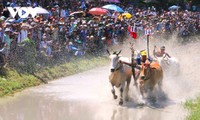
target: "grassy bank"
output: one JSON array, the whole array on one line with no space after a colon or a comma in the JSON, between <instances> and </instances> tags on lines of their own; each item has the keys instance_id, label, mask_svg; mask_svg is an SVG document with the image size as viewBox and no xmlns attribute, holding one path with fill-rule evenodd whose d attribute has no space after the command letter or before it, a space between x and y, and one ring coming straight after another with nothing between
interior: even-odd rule
<instances>
[{"instance_id":1,"label":"grassy bank","mask_svg":"<svg viewBox=\"0 0 200 120\"><path fill-rule=\"evenodd\" d=\"M16 70L9 68L4 68L1 70L0 85L0 97L7 95L13 95L13 93L20 91L28 87L40 85L42 83L41 79L45 81L53 80L58 78L70 75L87 70L100 66L105 65L108 63L108 59L104 57L87 57L89 58L84 58L74 59L70 62L69 62L62 64L49 67L46 67L39 70L34 74L36 75L28 74L21 74L16 71Z\"/></svg>"},{"instance_id":2,"label":"grassy bank","mask_svg":"<svg viewBox=\"0 0 200 120\"><path fill-rule=\"evenodd\" d=\"M200 97L195 98L197 99L192 100L188 100L185 104L185 108L189 110L189 115L187 116L187 120L200 120Z\"/></svg>"}]
</instances>

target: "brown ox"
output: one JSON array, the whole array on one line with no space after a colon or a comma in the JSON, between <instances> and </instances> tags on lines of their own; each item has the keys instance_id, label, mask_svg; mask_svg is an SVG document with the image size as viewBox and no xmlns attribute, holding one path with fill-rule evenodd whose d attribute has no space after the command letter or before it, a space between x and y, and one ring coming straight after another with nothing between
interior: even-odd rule
<instances>
[{"instance_id":1,"label":"brown ox","mask_svg":"<svg viewBox=\"0 0 200 120\"><path fill-rule=\"evenodd\" d=\"M138 83L138 87L140 92L140 96L141 96L143 100L144 98L144 92L148 91L149 89L150 91L151 92L154 88L157 83L160 90L161 88L161 86L163 78L163 71L160 65L156 62L152 62L152 63L147 62L143 64L142 63L139 77L137 81Z\"/></svg>"},{"instance_id":2,"label":"brown ox","mask_svg":"<svg viewBox=\"0 0 200 120\"><path fill-rule=\"evenodd\" d=\"M131 81L132 71L131 67L120 62L120 60L124 61L125 59L127 62L128 58L123 57L119 56L119 55L121 51L117 53L118 52L114 52L112 55L107 49L107 51L109 55L110 61L111 61L110 68L109 80L112 86L112 92L114 99L117 99L117 95L115 93L115 87L118 88L120 88L120 99L119 104L122 105L123 103L123 95L124 87L125 89L125 97L127 101L128 99L128 94L129 86ZM127 87L125 88L125 85Z\"/></svg>"}]
</instances>

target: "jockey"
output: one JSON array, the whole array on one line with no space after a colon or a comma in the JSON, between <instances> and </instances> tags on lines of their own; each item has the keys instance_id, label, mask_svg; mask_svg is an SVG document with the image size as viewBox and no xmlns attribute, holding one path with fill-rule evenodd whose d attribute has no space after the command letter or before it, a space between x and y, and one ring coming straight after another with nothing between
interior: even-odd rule
<instances>
[{"instance_id":1,"label":"jockey","mask_svg":"<svg viewBox=\"0 0 200 120\"><path fill-rule=\"evenodd\" d=\"M152 60L149 56L149 58L147 58L147 54L146 50L144 50L140 51L140 52L134 62L135 63L128 63L124 61L120 61L120 63L128 65L132 67L134 66L136 69L141 70L143 64L147 63L151 64ZM138 70L135 75L136 77L137 80L138 78L140 74L140 73Z\"/></svg>"},{"instance_id":2,"label":"jockey","mask_svg":"<svg viewBox=\"0 0 200 120\"><path fill-rule=\"evenodd\" d=\"M147 54L146 50L144 50L140 51L140 52L136 59L135 58L135 62L133 64L125 62L126 61L119 61L122 63L130 66L134 66L138 69L140 69L140 67L142 64L147 62L147 61L151 63L152 61L153 60L149 57L150 58L147 58Z\"/></svg>"},{"instance_id":3,"label":"jockey","mask_svg":"<svg viewBox=\"0 0 200 120\"><path fill-rule=\"evenodd\" d=\"M142 50L142 51L140 51L140 56L139 56L136 58L136 63L137 63L137 65L141 65L142 63L145 63L147 59L150 63L152 61L150 57L147 58L147 53L146 50ZM141 56L141 57L140 57Z\"/></svg>"},{"instance_id":4,"label":"jockey","mask_svg":"<svg viewBox=\"0 0 200 120\"><path fill-rule=\"evenodd\" d=\"M169 57L170 58L172 57L167 53L165 51L165 46L162 46L159 51L155 45L154 47L153 54L155 58L159 57L163 57L165 55Z\"/></svg>"}]
</instances>

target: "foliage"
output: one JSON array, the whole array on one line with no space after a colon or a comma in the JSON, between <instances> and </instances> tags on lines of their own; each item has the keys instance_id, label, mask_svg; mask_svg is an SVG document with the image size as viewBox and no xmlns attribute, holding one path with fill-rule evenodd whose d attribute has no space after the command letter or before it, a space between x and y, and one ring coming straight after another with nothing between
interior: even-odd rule
<instances>
[{"instance_id":1,"label":"foliage","mask_svg":"<svg viewBox=\"0 0 200 120\"><path fill-rule=\"evenodd\" d=\"M46 68L42 70L37 72L36 74L37 76L46 80L50 80L57 79L57 78L66 76L74 74L78 72L80 72L96 67L103 65L106 65L108 63L108 59L104 57L98 57L100 58L92 57L89 57L85 58L73 58L72 62L64 63L66 64L55 65L57 66L46 67Z\"/></svg>"},{"instance_id":2,"label":"foliage","mask_svg":"<svg viewBox=\"0 0 200 120\"><path fill-rule=\"evenodd\" d=\"M14 92L20 91L28 87L35 86L36 86L42 83L39 79L39 78L43 79L47 81L74 74L78 72L80 72L91 69L92 68L97 67L102 65L106 65L108 63L108 59L104 57L88 57L86 58L74 58L71 62L67 62L62 64L42 68L36 72L35 71L36 76L29 73L25 73L19 74L19 72L14 69L8 68L6 68L0 69L1 76L0 77L0 97L7 95L13 95ZM27 69L29 67L28 65Z\"/></svg>"},{"instance_id":3,"label":"foliage","mask_svg":"<svg viewBox=\"0 0 200 120\"><path fill-rule=\"evenodd\" d=\"M193 5L200 5L200 0L191 0Z\"/></svg>"},{"instance_id":4,"label":"foliage","mask_svg":"<svg viewBox=\"0 0 200 120\"><path fill-rule=\"evenodd\" d=\"M36 54L35 43L31 40L27 38L25 40L18 45L15 51L15 56L13 58L9 59L9 66L13 68L19 72L20 73L32 73L36 71L36 56L35 58Z\"/></svg>"},{"instance_id":5,"label":"foliage","mask_svg":"<svg viewBox=\"0 0 200 120\"><path fill-rule=\"evenodd\" d=\"M5 95L13 94L16 91L21 90L27 87L39 85L40 83L40 81L31 75L27 74L21 74L23 75L18 74L15 70L8 68L4 69L1 69L1 71L5 71L6 69L7 73L6 76L4 76L0 77L0 97L4 96Z\"/></svg>"},{"instance_id":6,"label":"foliage","mask_svg":"<svg viewBox=\"0 0 200 120\"><path fill-rule=\"evenodd\" d=\"M35 45L33 41L27 38L28 39L26 39L21 43L24 44L24 51L25 51L23 55L24 63L24 67L23 65L24 71L31 73L34 72L36 67L36 63L35 59L36 53Z\"/></svg>"},{"instance_id":7,"label":"foliage","mask_svg":"<svg viewBox=\"0 0 200 120\"><path fill-rule=\"evenodd\" d=\"M199 120L200 116L200 97L198 97L194 100L189 100L185 102L185 108L187 108L188 109L190 113L188 117L187 116L187 120Z\"/></svg>"}]
</instances>

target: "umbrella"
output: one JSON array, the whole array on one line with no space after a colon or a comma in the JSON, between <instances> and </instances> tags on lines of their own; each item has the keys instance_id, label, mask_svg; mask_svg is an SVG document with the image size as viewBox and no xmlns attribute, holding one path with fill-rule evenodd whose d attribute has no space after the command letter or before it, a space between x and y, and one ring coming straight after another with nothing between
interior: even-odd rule
<instances>
[{"instance_id":1,"label":"umbrella","mask_svg":"<svg viewBox=\"0 0 200 120\"><path fill-rule=\"evenodd\" d=\"M93 8L89 10L89 13L95 15L102 15L107 14L108 11L104 9L100 8Z\"/></svg>"},{"instance_id":2,"label":"umbrella","mask_svg":"<svg viewBox=\"0 0 200 120\"><path fill-rule=\"evenodd\" d=\"M113 4L109 4L102 7L103 8L113 10L119 12L124 12L124 10L118 6Z\"/></svg>"},{"instance_id":3,"label":"umbrella","mask_svg":"<svg viewBox=\"0 0 200 120\"><path fill-rule=\"evenodd\" d=\"M70 16L76 16L74 15L80 16L78 15L82 16L86 14L85 13L84 11L75 11L77 12L70 13L69 17Z\"/></svg>"},{"instance_id":4,"label":"umbrella","mask_svg":"<svg viewBox=\"0 0 200 120\"><path fill-rule=\"evenodd\" d=\"M129 19L133 16L129 13L123 13L122 16L127 18Z\"/></svg>"},{"instance_id":5,"label":"umbrella","mask_svg":"<svg viewBox=\"0 0 200 120\"><path fill-rule=\"evenodd\" d=\"M172 6L167 9L172 10L176 10L180 8L179 6L175 5Z\"/></svg>"},{"instance_id":6,"label":"umbrella","mask_svg":"<svg viewBox=\"0 0 200 120\"><path fill-rule=\"evenodd\" d=\"M8 22L11 23L15 22L15 19L8 19L4 22Z\"/></svg>"},{"instance_id":7,"label":"umbrella","mask_svg":"<svg viewBox=\"0 0 200 120\"><path fill-rule=\"evenodd\" d=\"M133 16L129 13L122 13L124 14L120 14L118 17L119 20L123 20L124 18L124 17L128 19L129 19Z\"/></svg>"},{"instance_id":8,"label":"umbrella","mask_svg":"<svg viewBox=\"0 0 200 120\"><path fill-rule=\"evenodd\" d=\"M49 14L49 12L45 9L41 7L36 7L35 9L34 7L34 12L35 10L37 14Z\"/></svg>"},{"instance_id":9,"label":"umbrella","mask_svg":"<svg viewBox=\"0 0 200 120\"><path fill-rule=\"evenodd\" d=\"M33 18L37 15L44 14L49 14L49 12L45 9L41 7L35 7L34 10L32 10L30 11Z\"/></svg>"},{"instance_id":10,"label":"umbrella","mask_svg":"<svg viewBox=\"0 0 200 120\"><path fill-rule=\"evenodd\" d=\"M106 2L115 3L119 3L121 1L117 0L102 0L100 1Z\"/></svg>"}]
</instances>

